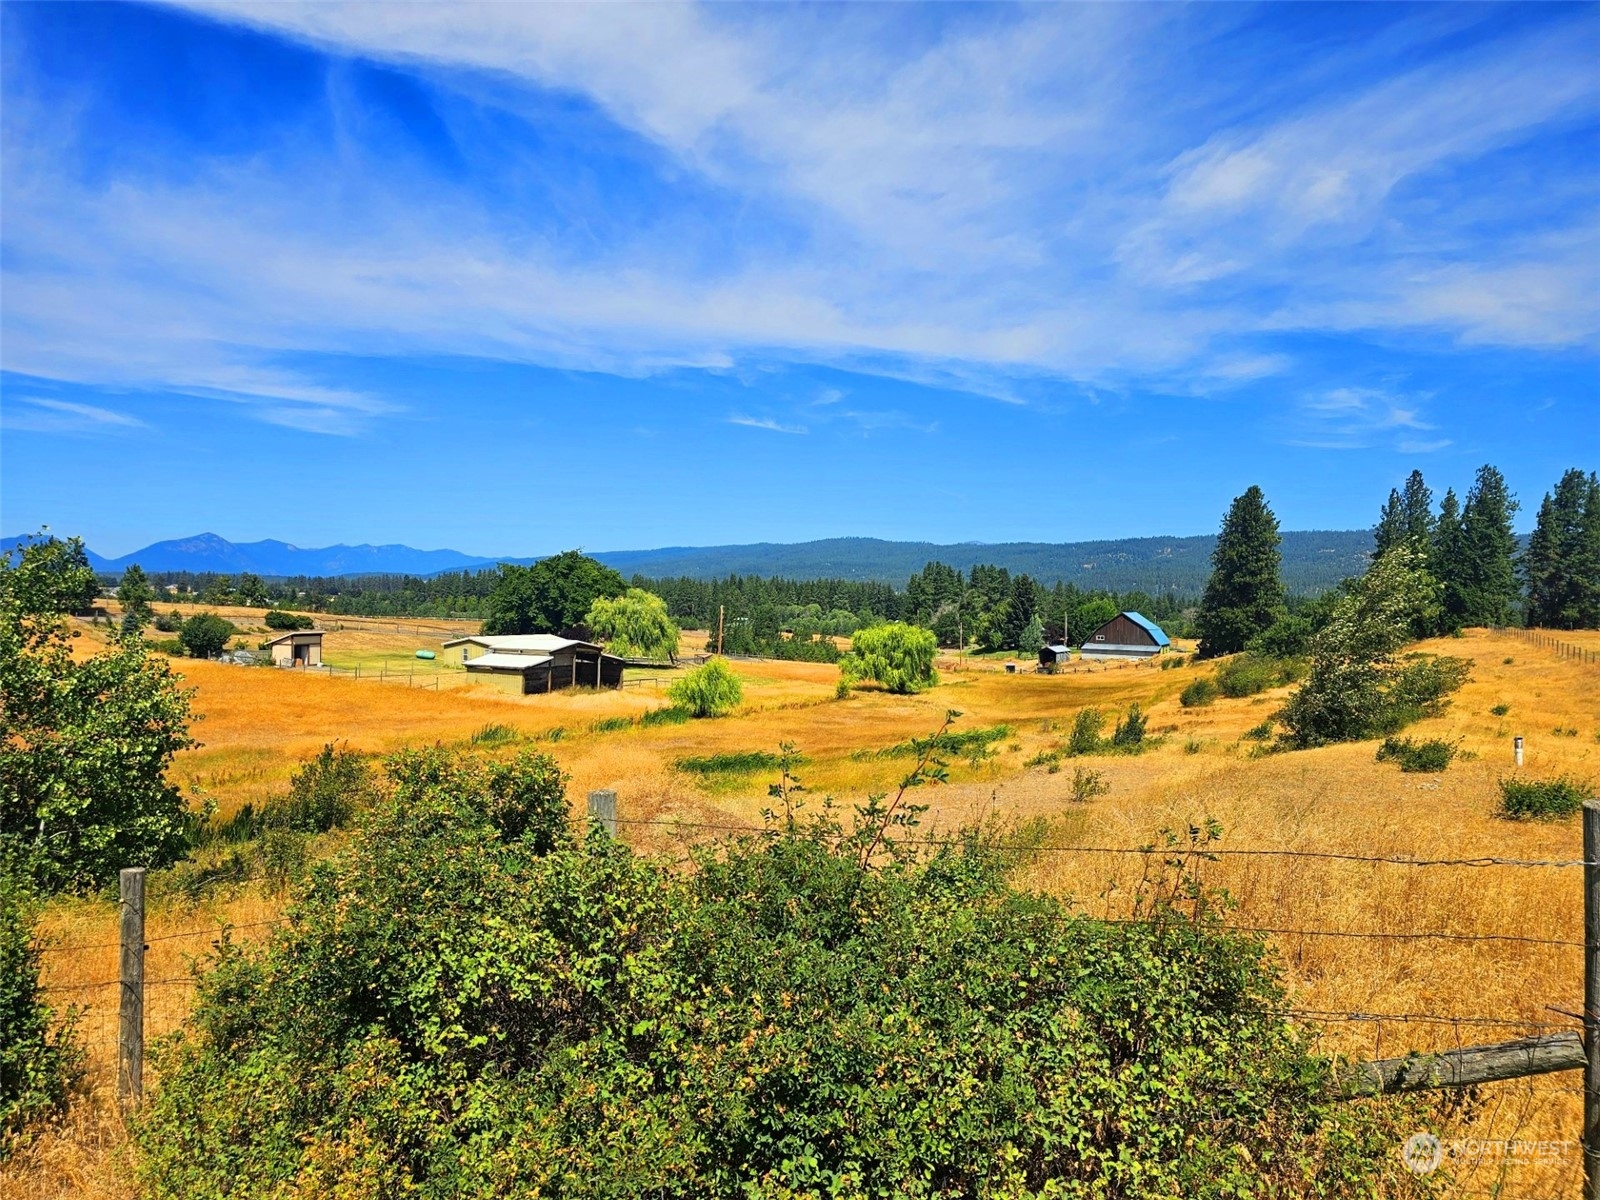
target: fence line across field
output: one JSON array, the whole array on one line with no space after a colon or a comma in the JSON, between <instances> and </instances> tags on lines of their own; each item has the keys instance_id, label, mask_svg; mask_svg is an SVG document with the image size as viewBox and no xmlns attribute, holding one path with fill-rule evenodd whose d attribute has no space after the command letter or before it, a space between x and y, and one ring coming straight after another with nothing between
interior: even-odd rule
<instances>
[{"instance_id":1,"label":"fence line across field","mask_svg":"<svg viewBox=\"0 0 1600 1200\"><path fill-rule=\"evenodd\" d=\"M1389 1023L1525 1031L1525 1036L1511 1041L1353 1064L1335 1084L1339 1096L1346 1098L1428 1088L1461 1087L1583 1069L1583 1087L1543 1087L1530 1090L1583 1095L1584 1200L1600 1200L1600 800L1589 800L1583 806L1583 858L1569 861L1490 858L1425 859L1262 848L1185 851L1183 847L1015 846L1024 851L1196 858L1201 861L1240 856L1266 856L1391 866L1547 868L1584 868L1584 941L1513 934L1457 934L1446 931L1398 931L1287 928L1220 923L1221 930L1285 938L1315 937L1404 942L1435 940L1466 943L1502 943L1584 951L1584 1002L1581 1016L1552 1008L1565 1022L1475 1014L1288 1008L1285 1017L1318 1024ZM133 867L119 873L119 942L41 945L43 955L119 948L119 978L76 984L47 985L40 990L56 995L119 988L117 1096L124 1108L138 1103L142 1095L144 1048L144 992L149 987L194 986L195 975L147 979L144 972L145 952L152 943L284 925L285 919L219 924L145 938L145 868ZM622 826L742 833L775 833L766 826L619 817L617 793L606 789L588 793L587 822L614 837ZM208 880L207 887L255 882L259 875ZM912 838L911 842L937 846L960 845L958 838ZM1110 922L1123 925L1142 923L1136 919Z\"/></svg>"},{"instance_id":2,"label":"fence line across field","mask_svg":"<svg viewBox=\"0 0 1600 1200\"><path fill-rule=\"evenodd\" d=\"M1600 651L1580 646L1563 640L1542 630L1519 628L1502 628L1496 632L1508 633L1529 644L1555 651L1560 658L1592 665L1600 665Z\"/></svg>"}]
</instances>

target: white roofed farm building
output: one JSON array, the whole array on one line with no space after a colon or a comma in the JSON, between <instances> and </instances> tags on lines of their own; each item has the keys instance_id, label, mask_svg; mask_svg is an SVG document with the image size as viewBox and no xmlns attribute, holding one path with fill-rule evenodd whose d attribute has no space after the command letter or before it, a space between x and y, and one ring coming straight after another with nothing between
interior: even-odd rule
<instances>
[{"instance_id":1,"label":"white roofed farm building","mask_svg":"<svg viewBox=\"0 0 1600 1200\"><path fill-rule=\"evenodd\" d=\"M1154 658L1170 645L1170 641L1162 629L1147 618L1136 612L1122 612L1092 632L1082 644L1081 653L1085 659L1109 658L1138 659Z\"/></svg>"},{"instance_id":2,"label":"white roofed farm building","mask_svg":"<svg viewBox=\"0 0 1600 1200\"><path fill-rule=\"evenodd\" d=\"M463 666L468 672L521 675L523 695L533 695L576 686L619 688L622 684L624 661L607 653L598 644L546 634L523 635L479 635L448 640L443 643L445 649L460 648Z\"/></svg>"}]
</instances>

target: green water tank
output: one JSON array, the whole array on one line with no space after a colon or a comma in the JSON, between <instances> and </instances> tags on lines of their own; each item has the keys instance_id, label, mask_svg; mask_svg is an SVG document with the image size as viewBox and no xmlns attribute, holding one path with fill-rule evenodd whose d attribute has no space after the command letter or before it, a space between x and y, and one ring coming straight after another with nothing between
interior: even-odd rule
<instances>
[{"instance_id":1,"label":"green water tank","mask_svg":"<svg viewBox=\"0 0 1600 1200\"><path fill-rule=\"evenodd\" d=\"M432 660L437 656L433 650L424 649L420 649L415 652L415 658L426 660Z\"/></svg>"}]
</instances>

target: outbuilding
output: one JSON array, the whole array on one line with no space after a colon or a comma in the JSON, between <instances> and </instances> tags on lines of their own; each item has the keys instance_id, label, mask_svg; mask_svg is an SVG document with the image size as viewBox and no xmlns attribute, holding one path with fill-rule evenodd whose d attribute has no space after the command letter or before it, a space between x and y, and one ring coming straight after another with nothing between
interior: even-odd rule
<instances>
[{"instance_id":1,"label":"outbuilding","mask_svg":"<svg viewBox=\"0 0 1600 1200\"><path fill-rule=\"evenodd\" d=\"M1039 666L1048 667L1067 664L1070 660L1071 648L1065 645L1048 645L1041 648L1039 652Z\"/></svg>"},{"instance_id":2,"label":"outbuilding","mask_svg":"<svg viewBox=\"0 0 1600 1200\"><path fill-rule=\"evenodd\" d=\"M1155 657L1170 645L1170 640L1159 626L1137 612L1122 612L1091 633L1080 648L1082 656L1089 659L1106 658L1143 659Z\"/></svg>"},{"instance_id":3,"label":"outbuilding","mask_svg":"<svg viewBox=\"0 0 1600 1200\"><path fill-rule=\"evenodd\" d=\"M446 649L460 648L464 668L470 672L521 675L523 694L538 694L575 686L619 688L622 683L624 662L621 658L608 654L598 644L546 634L525 635L480 635L449 640L443 643Z\"/></svg>"},{"instance_id":4,"label":"outbuilding","mask_svg":"<svg viewBox=\"0 0 1600 1200\"><path fill-rule=\"evenodd\" d=\"M323 630L302 630L282 634L266 642L265 646L270 652L274 665L286 667L316 667L322 665Z\"/></svg>"}]
</instances>

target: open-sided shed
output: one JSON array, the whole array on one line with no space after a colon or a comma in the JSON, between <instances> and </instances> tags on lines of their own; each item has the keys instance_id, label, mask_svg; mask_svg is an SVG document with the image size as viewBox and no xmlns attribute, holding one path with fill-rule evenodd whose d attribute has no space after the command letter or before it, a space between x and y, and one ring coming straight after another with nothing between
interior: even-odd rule
<instances>
[{"instance_id":1,"label":"open-sided shed","mask_svg":"<svg viewBox=\"0 0 1600 1200\"><path fill-rule=\"evenodd\" d=\"M1137 612L1122 612L1091 633L1080 648L1084 658L1117 658L1142 659L1154 657L1170 645L1170 640L1159 626Z\"/></svg>"},{"instance_id":2,"label":"open-sided shed","mask_svg":"<svg viewBox=\"0 0 1600 1200\"><path fill-rule=\"evenodd\" d=\"M445 641L445 649L460 647L466 671L499 674L517 674L523 678L523 694L537 694L574 686L621 687L624 663L621 658L608 654L597 644L550 635L479 635Z\"/></svg>"}]
</instances>

